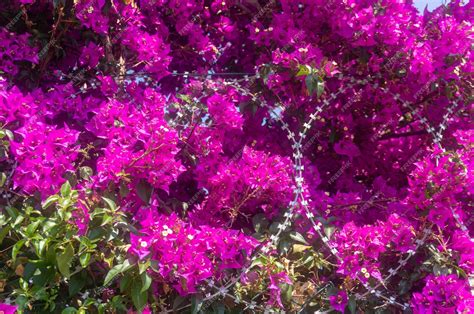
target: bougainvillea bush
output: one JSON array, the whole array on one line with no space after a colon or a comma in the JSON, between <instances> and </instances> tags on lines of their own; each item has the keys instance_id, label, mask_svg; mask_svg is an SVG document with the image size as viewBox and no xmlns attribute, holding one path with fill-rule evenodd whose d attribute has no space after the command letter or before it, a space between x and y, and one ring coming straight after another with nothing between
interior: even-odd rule
<instances>
[{"instance_id":1,"label":"bougainvillea bush","mask_svg":"<svg viewBox=\"0 0 474 314\"><path fill-rule=\"evenodd\" d=\"M283 0L279 1L241 0L4 0L0 4L0 313L315 313L474 313L474 163L473 91L474 3L455 0L434 10L420 13L411 1L379 0Z\"/></svg>"}]
</instances>

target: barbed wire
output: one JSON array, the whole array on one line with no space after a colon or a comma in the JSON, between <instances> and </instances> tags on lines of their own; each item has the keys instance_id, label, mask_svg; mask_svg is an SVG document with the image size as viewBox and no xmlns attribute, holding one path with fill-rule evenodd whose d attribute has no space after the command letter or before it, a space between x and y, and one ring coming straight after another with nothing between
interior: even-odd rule
<instances>
[{"instance_id":1,"label":"barbed wire","mask_svg":"<svg viewBox=\"0 0 474 314\"><path fill-rule=\"evenodd\" d=\"M261 78L259 74L250 75L241 72L243 79L225 79L221 81L224 86L231 86L245 96L249 96L253 102L258 103L260 107L266 109L270 117L278 122L292 144L295 176L295 186L293 190L294 197L284 214L284 222L278 225L278 233L270 235L270 241L265 243L255 250L248 264L252 264L258 257L268 253L277 246L281 235L290 227L295 216L295 209L299 206L303 207L306 217L331 253L341 262L342 258L335 247L331 244L328 236L322 230L321 222L314 219L314 214L310 211L308 202L303 195L303 184L304 180L303 173L304 167L302 163L303 151L303 141L314 123L328 106L343 93L356 86L363 87L369 85L392 97L410 111L424 127L433 139L433 143L445 152L441 144L443 133L447 128L451 116L462 101L461 96L448 108L442 122L437 130L431 126L428 120L422 116L419 109L413 107L412 102L402 100L399 94L391 92L388 88L380 87L376 80L382 78L379 76L369 77L362 79L352 77L348 78L341 74L337 78L342 81L346 78L348 85L341 84L337 92L330 93L328 97L322 100L322 105L317 106L313 113L309 114L309 120L303 123L303 130L296 135L283 119L285 108L281 103L276 103L276 106L270 106L260 93L251 92L248 87L244 87L240 84L244 82L254 84L256 80ZM406 309L410 305L398 302L395 297L385 295L377 289L383 286L403 268L407 262L425 243L432 231L431 227L423 229L423 236L415 241L416 245L414 250L409 250L405 257L401 256L396 267L388 269L388 275L382 278L375 287L371 287L357 274L359 280L368 292L358 297L363 298L369 293L393 305ZM251 269L247 266L242 268L239 275L222 287L218 287L212 282L208 282L208 287L219 292L210 295L203 299L203 302L215 300L217 296L226 296L232 298L236 303L245 305L245 309L253 310L257 309L268 311L270 307L264 307L255 303L239 299L227 291L238 282L239 278ZM71 94L66 99L72 99L100 87L100 81L92 81L79 87L78 91ZM198 102L214 93L219 92L219 87L211 86L208 92L204 92L198 97L192 100ZM450 207L453 216L460 228L469 235L468 229L460 219L459 215ZM174 73L173 76L182 76L186 79L190 77L208 80L208 75L194 75L186 73ZM136 73L136 75L143 75L143 73ZM236 73L230 73L230 77ZM216 73L217 77L221 73ZM13 171L9 176L13 176Z\"/></svg>"}]
</instances>

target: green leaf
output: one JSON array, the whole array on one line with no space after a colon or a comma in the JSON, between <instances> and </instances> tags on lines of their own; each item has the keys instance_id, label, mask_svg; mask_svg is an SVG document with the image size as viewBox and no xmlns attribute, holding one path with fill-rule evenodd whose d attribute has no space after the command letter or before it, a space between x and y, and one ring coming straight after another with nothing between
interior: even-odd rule
<instances>
[{"instance_id":1,"label":"green leaf","mask_svg":"<svg viewBox=\"0 0 474 314\"><path fill-rule=\"evenodd\" d=\"M25 280L29 280L34 274L37 268L37 267L35 264L31 263L27 263L25 266L22 277Z\"/></svg>"},{"instance_id":2,"label":"green leaf","mask_svg":"<svg viewBox=\"0 0 474 314\"><path fill-rule=\"evenodd\" d=\"M309 244L304 238L301 234L295 231L292 231L290 234L290 238L296 241L304 244L309 245Z\"/></svg>"},{"instance_id":3,"label":"green leaf","mask_svg":"<svg viewBox=\"0 0 474 314\"><path fill-rule=\"evenodd\" d=\"M141 280L134 280L132 283L131 294L132 300L135 307L138 311L142 311L145 306L147 303L148 298L148 294L146 291L142 291L143 288Z\"/></svg>"},{"instance_id":4,"label":"green leaf","mask_svg":"<svg viewBox=\"0 0 474 314\"><path fill-rule=\"evenodd\" d=\"M117 207L114 201L108 198L104 197L102 197L102 198L108 206L112 211L115 211Z\"/></svg>"},{"instance_id":5,"label":"green leaf","mask_svg":"<svg viewBox=\"0 0 474 314\"><path fill-rule=\"evenodd\" d=\"M90 216L91 218L92 219L98 216L103 215L106 211L106 209L101 207L96 207L98 208L95 208L93 212L92 212Z\"/></svg>"},{"instance_id":6,"label":"green leaf","mask_svg":"<svg viewBox=\"0 0 474 314\"><path fill-rule=\"evenodd\" d=\"M7 205L6 210L11 218L15 219L20 215L19 211L15 208L10 206L8 206Z\"/></svg>"},{"instance_id":7,"label":"green leaf","mask_svg":"<svg viewBox=\"0 0 474 314\"><path fill-rule=\"evenodd\" d=\"M256 266L259 266L264 265L265 258L263 257L258 257L260 258L256 258L251 264L249 268L251 269L252 268Z\"/></svg>"},{"instance_id":8,"label":"green leaf","mask_svg":"<svg viewBox=\"0 0 474 314\"><path fill-rule=\"evenodd\" d=\"M12 227L10 225L6 225L5 227L0 228L0 245L1 245L5 237L7 236L10 231Z\"/></svg>"},{"instance_id":9,"label":"green leaf","mask_svg":"<svg viewBox=\"0 0 474 314\"><path fill-rule=\"evenodd\" d=\"M9 130L5 130L5 134L6 134L10 141L13 141L14 137L13 133Z\"/></svg>"},{"instance_id":10,"label":"green leaf","mask_svg":"<svg viewBox=\"0 0 474 314\"><path fill-rule=\"evenodd\" d=\"M275 266L279 267L278 268L283 270L284 268L285 270L285 267L282 263L277 260L273 262Z\"/></svg>"},{"instance_id":11,"label":"green leaf","mask_svg":"<svg viewBox=\"0 0 474 314\"><path fill-rule=\"evenodd\" d=\"M45 266L47 267L38 268L39 272L39 274L33 276L32 281L33 279L33 284L37 286L44 286L48 283L52 282L56 274L56 269L52 266ZM38 273L38 270L37 272L34 273Z\"/></svg>"},{"instance_id":12,"label":"green leaf","mask_svg":"<svg viewBox=\"0 0 474 314\"><path fill-rule=\"evenodd\" d=\"M319 99L324 92L324 89L325 85L323 81L322 80L318 80L317 85L317 96Z\"/></svg>"},{"instance_id":13,"label":"green leaf","mask_svg":"<svg viewBox=\"0 0 474 314\"><path fill-rule=\"evenodd\" d=\"M127 273L121 278L120 283L120 290L122 293L128 290L129 290L130 285L131 283L134 279L135 278L130 275L132 274Z\"/></svg>"},{"instance_id":14,"label":"green leaf","mask_svg":"<svg viewBox=\"0 0 474 314\"><path fill-rule=\"evenodd\" d=\"M72 245L68 244L65 249L64 252L57 257L57 264L58 268L62 275L63 275L68 278L70 275L70 266L72 261L74 257L74 249Z\"/></svg>"},{"instance_id":15,"label":"green leaf","mask_svg":"<svg viewBox=\"0 0 474 314\"><path fill-rule=\"evenodd\" d=\"M46 209L51 205L59 200L59 196L57 195L52 195L45 200L42 205L43 208Z\"/></svg>"},{"instance_id":16,"label":"green leaf","mask_svg":"<svg viewBox=\"0 0 474 314\"><path fill-rule=\"evenodd\" d=\"M312 268L306 264L312 265L314 264L314 260L315 260L314 256L311 254L307 254L301 258L301 265L305 265L309 268Z\"/></svg>"},{"instance_id":17,"label":"green leaf","mask_svg":"<svg viewBox=\"0 0 474 314\"><path fill-rule=\"evenodd\" d=\"M28 227L26 229L26 233L28 236L29 237L33 237L34 233L37 229L40 224L41 224L42 220L37 220L28 225Z\"/></svg>"},{"instance_id":18,"label":"green leaf","mask_svg":"<svg viewBox=\"0 0 474 314\"><path fill-rule=\"evenodd\" d=\"M124 298L121 296L114 296L112 299L112 305L115 310L119 310L121 311L116 311L120 313L128 311L124 303Z\"/></svg>"},{"instance_id":19,"label":"green leaf","mask_svg":"<svg viewBox=\"0 0 474 314\"><path fill-rule=\"evenodd\" d=\"M351 314L355 314L356 312L356 300L354 296L350 296L349 300L348 301L347 307Z\"/></svg>"},{"instance_id":20,"label":"green leaf","mask_svg":"<svg viewBox=\"0 0 474 314\"><path fill-rule=\"evenodd\" d=\"M85 248L92 248L92 243L89 238L85 237L86 236L81 236L79 240L80 242L80 248L81 250Z\"/></svg>"},{"instance_id":21,"label":"green leaf","mask_svg":"<svg viewBox=\"0 0 474 314\"><path fill-rule=\"evenodd\" d=\"M456 273L458 277L463 278L467 278L468 276L464 270L463 269L456 266L454 266L455 268ZM473 282L472 281L471 283L472 279L470 279L469 278L471 287L473 286Z\"/></svg>"},{"instance_id":22,"label":"green leaf","mask_svg":"<svg viewBox=\"0 0 474 314\"><path fill-rule=\"evenodd\" d=\"M72 204L71 199L67 198L63 198L65 199L62 199L59 205L61 206L61 210L64 212L66 212L66 211L71 204Z\"/></svg>"},{"instance_id":23,"label":"green leaf","mask_svg":"<svg viewBox=\"0 0 474 314\"><path fill-rule=\"evenodd\" d=\"M4 172L0 172L0 187L3 187L4 183L5 184L7 177L5 173Z\"/></svg>"},{"instance_id":24,"label":"green leaf","mask_svg":"<svg viewBox=\"0 0 474 314\"><path fill-rule=\"evenodd\" d=\"M87 166L82 166L84 167L80 167L79 171L80 175L80 177L86 180L88 180L93 174L93 169Z\"/></svg>"},{"instance_id":25,"label":"green leaf","mask_svg":"<svg viewBox=\"0 0 474 314\"><path fill-rule=\"evenodd\" d=\"M58 222L54 220L48 219L42 225L42 231L46 233L51 233L57 228L58 224Z\"/></svg>"},{"instance_id":26,"label":"green leaf","mask_svg":"<svg viewBox=\"0 0 474 314\"><path fill-rule=\"evenodd\" d=\"M196 314L201 312L201 309L203 304L203 300L202 296L198 294L199 295L194 296L191 301L191 306L192 314Z\"/></svg>"},{"instance_id":27,"label":"green leaf","mask_svg":"<svg viewBox=\"0 0 474 314\"><path fill-rule=\"evenodd\" d=\"M335 231L335 226L331 226L333 225L329 226L325 226L324 228L324 231L326 235L329 239L331 238Z\"/></svg>"},{"instance_id":28,"label":"green leaf","mask_svg":"<svg viewBox=\"0 0 474 314\"><path fill-rule=\"evenodd\" d=\"M314 92L315 87L314 84L314 79L312 75L307 75L305 79L305 81L306 87L310 96L312 96Z\"/></svg>"},{"instance_id":29,"label":"green leaf","mask_svg":"<svg viewBox=\"0 0 474 314\"><path fill-rule=\"evenodd\" d=\"M87 298L84 302L82 308L85 308L90 306L96 303L97 301L95 299L91 298ZM85 314L86 314L85 310L84 313Z\"/></svg>"},{"instance_id":30,"label":"green leaf","mask_svg":"<svg viewBox=\"0 0 474 314\"><path fill-rule=\"evenodd\" d=\"M253 224L254 228L257 233L261 233L262 231L268 227L269 223L268 221L263 214L256 214L252 219Z\"/></svg>"},{"instance_id":31,"label":"green leaf","mask_svg":"<svg viewBox=\"0 0 474 314\"><path fill-rule=\"evenodd\" d=\"M144 263L140 263L138 264L139 270L139 274L141 274L145 272L150 266L151 262L149 260Z\"/></svg>"},{"instance_id":32,"label":"green leaf","mask_svg":"<svg viewBox=\"0 0 474 314\"><path fill-rule=\"evenodd\" d=\"M323 94L324 90L324 81L319 77L313 74L311 74L306 76L305 81L306 86L309 94L311 96L316 92L318 98Z\"/></svg>"},{"instance_id":33,"label":"green leaf","mask_svg":"<svg viewBox=\"0 0 474 314\"><path fill-rule=\"evenodd\" d=\"M189 104L192 104L193 102L191 98L190 97L190 96L183 94L177 94L176 96L180 99L184 101Z\"/></svg>"},{"instance_id":34,"label":"green leaf","mask_svg":"<svg viewBox=\"0 0 474 314\"><path fill-rule=\"evenodd\" d=\"M300 253L307 250L313 248L310 246L299 244L294 244L292 248L294 253Z\"/></svg>"},{"instance_id":35,"label":"green leaf","mask_svg":"<svg viewBox=\"0 0 474 314\"><path fill-rule=\"evenodd\" d=\"M134 265L131 265L127 259L121 264L114 266L108 273L105 278L104 283L105 286L109 284L116 276L126 271L132 267Z\"/></svg>"},{"instance_id":36,"label":"green leaf","mask_svg":"<svg viewBox=\"0 0 474 314\"><path fill-rule=\"evenodd\" d=\"M105 228L99 227L95 228L89 229L88 236L91 240L101 239L100 238L106 235L106 230L103 229Z\"/></svg>"},{"instance_id":37,"label":"green leaf","mask_svg":"<svg viewBox=\"0 0 474 314\"><path fill-rule=\"evenodd\" d=\"M40 257L42 256L46 246L50 240L51 239L41 239L41 240L33 242L33 245L36 251L37 256Z\"/></svg>"},{"instance_id":38,"label":"green leaf","mask_svg":"<svg viewBox=\"0 0 474 314\"><path fill-rule=\"evenodd\" d=\"M66 181L61 187L60 192L62 197L65 198L69 198L71 194L71 191L72 189L70 184L69 181Z\"/></svg>"},{"instance_id":39,"label":"green leaf","mask_svg":"<svg viewBox=\"0 0 474 314\"><path fill-rule=\"evenodd\" d=\"M286 238L282 238L278 244L278 252L281 254L287 254L290 250L292 246L292 244L290 240Z\"/></svg>"},{"instance_id":40,"label":"green leaf","mask_svg":"<svg viewBox=\"0 0 474 314\"><path fill-rule=\"evenodd\" d=\"M104 214L103 218L102 216L102 221L100 226L104 226L111 222L113 219L113 217L107 214Z\"/></svg>"},{"instance_id":41,"label":"green leaf","mask_svg":"<svg viewBox=\"0 0 474 314\"><path fill-rule=\"evenodd\" d=\"M21 295L17 297L15 301L16 305L18 305L19 308L24 308L26 305L28 301L28 298L26 296L22 295Z\"/></svg>"},{"instance_id":42,"label":"green leaf","mask_svg":"<svg viewBox=\"0 0 474 314\"><path fill-rule=\"evenodd\" d=\"M26 239L21 239L13 246L12 251L12 258L15 262L16 258L16 257L23 246L26 242Z\"/></svg>"},{"instance_id":43,"label":"green leaf","mask_svg":"<svg viewBox=\"0 0 474 314\"><path fill-rule=\"evenodd\" d=\"M47 247L47 250L44 258L43 258L45 263L49 263L49 264L53 265L56 263L57 253L57 248L59 244L53 244L55 243L51 244Z\"/></svg>"},{"instance_id":44,"label":"green leaf","mask_svg":"<svg viewBox=\"0 0 474 314\"><path fill-rule=\"evenodd\" d=\"M149 204L149 203L152 193L153 190L150 184L143 180L142 180L138 183L137 188L137 193L138 195L141 199L143 201L147 204Z\"/></svg>"},{"instance_id":45,"label":"green leaf","mask_svg":"<svg viewBox=\"0 0 474 314\"><path fill-rule=\"evenodd\" d=\"M152 280L150 276L145 272L140 275L142 283L142 287L141 292L144 292L148 290L152 282Z\"/></svg>"},{"instance_id":46,"label":"green leaf","mask_svg":"<svg viewBox=\"0 0 474 314\"><path fill-rule=\"evenodd\" d=\"M294 287L291 285L285 283L281 285L281 295L286 303L288 303L291 301L292 297L293 289Z\"/></svg>"},{"instance_id":47,"label":"green leaf","mask_svg":"<svg viewBox=\"0 0 474 314\"><path fill-rule=\"evenodd\" d=\"M312 68L308 65L300 65L298 69L298 71L296 75L297 77L302 76L306 76L312 73Z\"/></svg>"},{"instance_id":48,"label":"green leaf","mask_svg":"<svg viewBox=\"0 0 474 314\"><path fill-rule=\"evenodd\" d=\"M98 314L105 314L106 308L107 305L104 303L102 303L98 305Z\"/></svg>"},{"instance_id":49,"label":"green leaf","mask_svg":"<svg viewBox=\"0 0 474 314\"><path fill-rule=\"evenodd\" d=\"M126 222L120 221L121 222L116 222L114 225L115 227L123 229L132 233L136 235L142 235L135 226L132 225Z\"/></svg>"},{"instance_id":50,"label":"green leaf","mask_svg":"<svg viewBox=\"0 0 474 314\"><path fill-rule=\"evenodd\" d=\"M83 289L87 282L83 271L71 277L68 284L69 296L73 296Z\"/></svg>"},{"instance_id":51,"label":"green leaf","mask_svg":"<svg viewBox=\"0 0 474 314\"><path fill-rule=\"evenodd\" d=\"M61 313L62 314L74 314L78 312L76 308L72 307L68 307L64 309Z\"/></svg>"},{"instance_id":52,"label":"green leaf","mask_svg":"<svg viewBox=\"0 0 474 314\"><path fill-rule=\"evenodd\" d=\"M81 266L85 268L88 264L91 258L91 254L89 253L83 253L80 257L80 262Z\"/></svg>"},{"instance_id":53,"label":"green leaf","mask_svg":"<svg viewBox=\"0 0 474 314\"><path fill-rule=\"evenodd\" d=\"M24 216L20 215L18 215L15 220L13 224L12 225L13 228L15 228L22 223L25 218Z\"/></svg>"}]
</instances>

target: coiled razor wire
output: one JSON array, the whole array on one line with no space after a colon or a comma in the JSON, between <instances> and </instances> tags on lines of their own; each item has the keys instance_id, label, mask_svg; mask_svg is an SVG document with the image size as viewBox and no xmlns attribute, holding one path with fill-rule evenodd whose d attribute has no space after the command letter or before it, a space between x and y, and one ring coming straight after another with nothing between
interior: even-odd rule
<instances>
[{"instance_id":1,"label":"coiled razor wire","mask_svg":"<svg viewBox=\"0 0 474 314\"><path fill-rule=\"evenodd\" d=\"M373 80L381 78L379 76L369 77L362 79L351 77L347 86L341 85L338 91L329 95L330 100L326 99L322 100L322 105L316 107L315 111L309 115L310 119L303 124L303 131L299 132L297 141L295 133L291 131L289 125L283 120L284 106L271 107L263 98L241 86L240 82L260 79L260 74L251 76L245 74L243 79L225 79L221 82L226 86L232 86L244 96L250 96L253 102L257 103L262 108L266 108L271 115L280 125L281 129L287 133L287 137L292 143L296 187L293 190L294 197L284 215L284 222L278 225L278 231L270 236L270 240L259 247L254 251L247 264L251 265L260 255L269 253L278 244L281 234L291 226L295 212L295 208L299 205L303 206L306 217L311 223L313 228L321 238L325 245L338 261L343 261L338 251L330 242L329 238L322 230L322 223L314 220L314 214L310 211L308 202L303 195L303 173L304 167L302 163L302 142L306 137L307 132L311 129L311 125L316 121L327 106L341 94L357 85L362 87L372 83L372 87L392 96L396 101L400 101L403 107L408 108L411 114L416 116L433 139L434 143L444 152L441 142L443 138L443 132L447 127L449 118L462 100L462 96L456 99L448 109L437 132L421 114L419 110L413 107L411 102L402 100L399 94L393 93L387 88L381 87ZM369 293L391 304L404 309L408 308L409 304L397 302L395 297L385 295L378 289L399 272L426 241L432 231L430 227L424 228L422 238L415 240L416 245L414 250L407 250L407 257L400 257L397 266L388 270L389 274L380 280L376 287L371 287L361 279L359 271L357 278L368 291L358 298L363 298ZM218 296L225 296L229 297L239 304L244 304L246 309L253 310L257 309L267 311L271 310L268 306L264 307L259 305L254 301L249 302L238 298L227 291L238 282L239 278L250 270L252 266L244 266L238 276L222 287L217 287L212 280L207 282L208 287L219 292L206 296L203 301L212 301ZM93 81L80 87L78 92L73 93L65 99L72 99L100 86L100 81ZM454 219L463 232L467 234L472 241L474 241L469 235L469 231L465 224L460 220L460 216L450 207ZM212 94L204 91L201 95L192 100L198 102ZM219 87L211 87L212 93L218 92ZM342 81L345 77L341 74L336 77ZM184 77L188 78L188 73L185 73Z\"/></svg>"},{"instance_id":2,"label":"coiled razor wire","mask_svg":"<svg viewBox=\"0 0 474 314\"><path fill-rule=\"evenodd\" d=\"M298 203L298 199L300 199L300 204L304 207L306 215L321 238L332 254L340 261L342 260L338 253L336 248L331 245L327 236L321 232L321 224L314 221L314 215L309 211L308 203L302 195L302 184L304 180L302 173L304 167L301 163L302 154L300 150L302 142L313 123L330 103L327 99L323 99L323 105L317 107L314 113L310 115L310 120L303 125L304 129L299 135L299 140L296 141L295 135L290 129L288 124L282 120L282 107L273 108L264 100L260 100L258 96L241 87L239 83L243 81L249 81L249 77L239 80L234 79L229 82L223 81L224 85L233 86L245 96L250 96L253 102L258 103L262 108L266 108L281 125L281 127L288 135L288 139L292 141L292 148L297 151L293 155L296 162L295 168L296 174L295 179L297 187L293 190L294 198L289 208L284 214L285 219L283 224L279 224L277 233L270 236L270 241L255 251L249 262L251 265L261 253L267 253L278 244L281 234L289 227L294 216L294 210ZM372 288L359 277L359 280L367 290L363 297L369 292L391 304L398 306L405 309L409 306L407 303L402 304L396 301L393 296L387 297L377 290L382 285L398 273L398 271L404 267L408 261L426 241L431 232L431 228L425 228L423 231L423 238L415 240L416 246L414 250L409 250L406 257L401 257L398 262L398 266L389 269L389 274L379 282L376 286ZM410 109L412 115L416 115L418 119L423 125L428 133L433 137L433 141L444 153L445 149L441 146L442 134L447 127L447 121L450 115L458 105L459 98L453 105L448 108L448 113L443 116L443 121L440 125L440 130L437 132L419 112L410 102L402 101L399 94L394 94L387 88L380 87L380 90L386 94L390 94L396 101L401 101L403 106ZM250 309L263 308L253 302L248 302L237 298L227 292L238 280L238 278L249 271L251 267L244 267L238 277L229 284L224 287L216 287L212 281L208 283L212 288L219 290L218 295L224 295L230 297L238 303L243 303L247 305L246 309ZM330 94L331 99L335 99L345 91L354 87L354 83L364 86L373 80L371 77L365 79L359 80L352 77L347 87L341 86L337 92ZM450 207L454 217L463 230L467 232L467 227L460 221L459 216L454 211L452 207ZM203 93L200 98L195 98L194 101L199 101L203 98L211 95L207 93ZM218 88L214 87L210 89L214 92L218 92ZM378 84L374 83L373 87L377 88ZM253 78L258 79L258 74ZM344 78L340 75L339 79ZM210 299L216 296L212 295ZM267 306L264 310L268 310Z\"/></svg>"},{"instance_id":3,"label":"coiled razor wire","mask_svg":"<svg viewBox=\"0 0 474 314\"><path fill-rule=\"evenodd\" d=\"M297 187L294 191L296 195L301 195L301 205L305 208L306 216L311 222L315 230L319 235L332 254L340 261L343 261L336 248L331 245L327 236L321 232L321 223L314 222L314 214L309 211L308 203L302 195L302 184L304 180L302 173L304 167L301 163L302 153L301 154L302 141L306 136L307 131L310 129L312 124L323 111L330 103L326 98L322 106L318 106L315 111L310 116L310 120L303 124L304 130L299 135L300 139L296 143L294 133L289 130L288 125L284 122L283 127L288 133L288 139L293 142L293 149L297 151L292 155L295 159L296 181ZM401 268L405 266L407 262L418 250L426 241L432 231L431 228L423 228L423 238L415 240L416 245L414 250L408 250L406 257L401 256L398 262L398 266L389 269L389 275L382 279L375 287L371 287L357 275L360 282L363 284L367 291L362 297L368 294L369 292L393 305L395 305L405 309L409 307L408 303L400 304L393 296L387 297L377 290L382 285L392 277L396 275ZM458 102L462 99L458 98L453 105L448 108L448 114L444 114L443 121L440 125L440 130L437 132L428 122L425 118L421 116L417 109L414 109L410 102L403 101L403 106L410 109L412 115L416 115L427 131L433 137L433 141L444 153L445 149L441 146L442 134L447 127L449 115L453 113L453 108L458 107ZM350 88L352 88L354 83L364 86L370 82L373 78L358 80L352 77L347 88L341 86L336 93L329 94L332 99L336 99L338 95ZM400 101L400 95L392 93L388 88L380 88L381 91L392 96L395 100ZM279 230L285 230L288 225L279 225ZM373 87L378 89L378 84L374 82ZM288 216L293 219L293 211ZM276 236L272 241L279 241ZM264 107L268 106L264 101ZM342 79L341 75L338 79ZM284 216L287 217L287 212ZM253 98L255 102L255 95Z\"/></svg>"},{"instance_id":4,"label":"coiled razor wire","mask_svg":"<svg viewBox=\"0 0 474 314\"><path fill-rule=\"evenodd\" d=\"M314 222L314 215L308 211L307 202L302 195L303 189L303 178L302 173L303 167L301 163L302 154L300 150L302 141L306 136L306 132L311 128L311 124L330 103L327 99L323 99L323 105L317 107L316 112L310 115L310 121L304 124L304 131L299 133L299 140L296 142L295 134L289 129L289 125L285 122L281 120L281 113L276 115L275 108L270 107L264 99L259 100L257 96L249 91L242 88L235 82L229 83L244 95L250 95L253 101L259 103L260 106L269 109L270 112L274 113L276 118L281 124L282 129L288 133L288 139L292 141L294 150L297 149L293 154L296 163L295 168L295 175L296 187L293 191L295 198L299 196L301 200L301 204L305 209L306 213L311 215L307 218L311 221L317 232L331 252L340 262L342 259L335 248L331 246L327 237L321 233L321 225ZM297 204L292 202L290 209L286 211L284 215L285 219L284 223L278 225L278 232L270 237L270 242L261 249L261 252L266 253L270 250L271 246L276 246L279 240L280 235L289 227L294 216L294 209ZM378 291L371 289L360 277L358 279L363 283L365 288L370 291L378 297L383 299L394 305L404 308L408 308L406 304L401 304L395 301L395 296L387 297ZM331 99L337 99L338 95L353 87L356 79L351 79L351 83L346 87L341 85L336 93L331 93ZM370 80L366 79L358 80L357 83L363 86L367 84ZM245 274L250 268L244 267L240 275ZM251 259L252 263L257 257L256 253ZM248 309L255 309L254 304L253 306ZM344 78L340 75L339 79ZM232 284L236 283L235 280Z\"/></svg>"},{"instance_id":5,"label":"coiled razor wire","mask_svg":"<svg viewBox=\"0 0 474 314\"><path fill-rule=\"evenodd\" d=\"M365 281L360 278L358 272L357 277L367 291L362 297L370 293L386 301L390 304L398 306L405 310L409 307L408 303L401 304L393 297L386 297L378 289L381 285L385 286L385 282L397 274L397 273L418 250L425 242L432 231L431 228L423 228L423 238L415 240L416 246L414 250L409 250L408 254L405 258L401 257L398 262L398 266L389 269L389 275L384 278L373 288L368 285ZM297 169L296 180L299 188L301 187L304 180L302 172L304 167L301 162L302 155L300 150L301 148L301 142L305 137L307 132L311 127L312 123L316 120L319 115L329 103L323 100L323 105L317 107L315 111L310 116L310 120L303 125L304 129L300 135L300 139L294 149L296 151L293 155L295 159ZM443 152L445 151L441 145L442 133L447 127L448 114L444 116L444 119L440 126L440 130L436 133L434 128L428 123L426 119L419 114L418 110L413 108L410 102L403 101L403 106L409 108L412 114L417 116L426 129L429 134L433 136L434 141ZM309 209L307 202L302 195L300 201L305 210L306 216L312 224L314 229L333 255L341 262L343 261L336 248L332 246L327 235L322 233L322 226L320 222L315 223L314 215ZM382 92L392 95L395 100L400 100L399 94L392 94L388 88L379 87ZM357 80L351 77L351 84L356 82L363 86L369 83L370 79ZM335 100L339 94L345 90L340 88L337 93L331 93L330 97ZM451 114L454 108L458 106L459 99L454 102L454 104L447 110ZM373 87L378 88L378 84L374 82Z\"/></svg>"}]
</instances>

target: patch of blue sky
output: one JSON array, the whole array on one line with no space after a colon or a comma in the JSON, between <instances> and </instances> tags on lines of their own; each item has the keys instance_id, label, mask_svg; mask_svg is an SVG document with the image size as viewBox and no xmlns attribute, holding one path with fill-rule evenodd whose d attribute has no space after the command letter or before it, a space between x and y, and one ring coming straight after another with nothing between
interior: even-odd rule
<instances>
[{"instance_id":1,"label":"patch of blue sky","mask_svg":"<svg viewBox=\"0 0 474 314\"><path fill-rule=\"evenodd\" d=\"M428 6L428 10L431 11L435 9L441 5L447 2L446 0L415 0L414 2L414 6L421 12L423 12L426 6Z\"/></svg>"}]
</instances>

